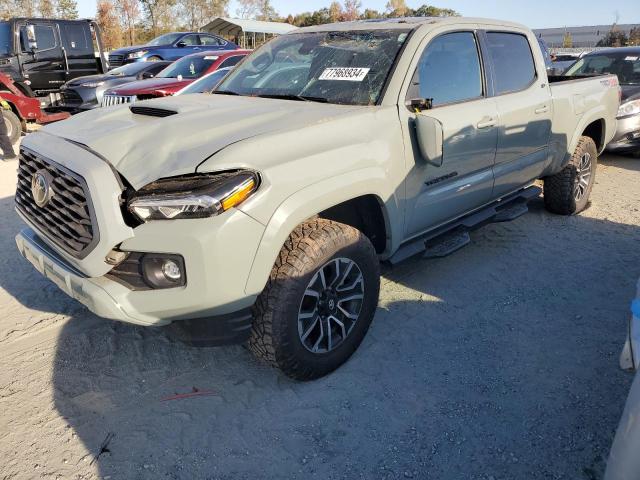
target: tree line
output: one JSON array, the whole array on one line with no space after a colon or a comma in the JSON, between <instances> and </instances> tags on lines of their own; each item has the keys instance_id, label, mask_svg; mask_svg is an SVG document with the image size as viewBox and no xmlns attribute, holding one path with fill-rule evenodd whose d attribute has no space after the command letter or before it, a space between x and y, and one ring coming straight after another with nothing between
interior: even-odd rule
<instances>
[{"instance_id":1,"label":"tree line","mask_svg":"<svg viewBox=\"0 0 640 480\"><path fill-rule=\"evenodd\" d=\"M408 7L405 0L389 0L384 11L363 8L361 0L350 0L334 1L322 9L297 14L281 15L272 5L270 0L238 0L238 7L234 13L229 12L229 0L97 0L96 9L96 21L100 26L105 47L109 50L123 46L144 43L159 35L170 31L197 30L215 18L222 16L288 23L300 27L345 21L413 16L459 16L457 12L451 9L425 5L415 9ZM73 19L78 18L77 0L0 0L0 18L7 18L16 16Z\"/></svg>"}]
</instances>

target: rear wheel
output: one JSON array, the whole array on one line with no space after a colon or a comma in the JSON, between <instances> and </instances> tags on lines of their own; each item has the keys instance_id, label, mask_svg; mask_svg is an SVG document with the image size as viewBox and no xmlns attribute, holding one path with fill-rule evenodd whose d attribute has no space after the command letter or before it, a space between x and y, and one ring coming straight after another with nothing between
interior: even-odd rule
<instances>
[{"instance_id":1,"label":"rear wheel","mask_svg":"<svg viewBox=\"0 0 640 480\"><path fill-rule=\"evenodd\" d=\"M7 134L12 144L15 144L19 139L21 135L22 129L22 125L20 120L15 113L9 110L4 110L2 113L6 126L7 130Z\"/></svg>"},{"instance_id":2,"label":"rear wheel","mask_svg":"<svg viewBox=\"0 0 640 480\"><path fill-rule=\"evenodd\" d=\"M299 380L310 380L328 374L347 361L361 343L374 316L379 294L379 262L372 244L361 232L349 226L331 221L320 219L304 223L293 232L283 247L273 268L268 284L256 302L253 327L249 343L250 350L258 357L281 369L286 375Z\"/></svg>"},{"instance_id":3,"label":"rear wheel","mask_svg":"<svg viewBox=\"0 0 640 480\"><path fill-rule=\"evenodd\" d=\"M148 58L145 60L148 62L155 62L162 61L162 58L158 56L152 56Z\"/></svg>"},{"instance_id":4,"label":"rear wheel","mask_svg":"<svg viewBox=\"0 0 640 480\"><path fill-rule=\"evenodd\" d=\"M544 178L544 199L546 208L553 213L568 215L578 213L586 208L594 184L597 165L598 153L595 143L590 137L582 136L579 141L575 151L566 167L557 174Z\"/></svg>"}]
</instances>

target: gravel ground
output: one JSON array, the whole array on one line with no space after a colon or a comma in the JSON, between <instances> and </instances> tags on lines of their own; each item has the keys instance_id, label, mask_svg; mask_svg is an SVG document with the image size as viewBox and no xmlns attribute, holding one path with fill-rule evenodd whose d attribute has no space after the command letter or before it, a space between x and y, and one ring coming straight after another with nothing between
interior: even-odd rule
<instances>
[{"instance_id":1,"label":"gravel ground","mask_svg":"<svg viewBox=\"0 0 640 480\"><path fill-rule=\"evenodd\" d=\"M0 164L0 308L5 313L0 318L0 478L201 479L319 478L324 479L600 479L632 376L619 371L617 362L640 269L640 161L606 155L599 170L591 207L580 216L565 218L546 213L539 198L532 203L530 213L511 223L490 225L473 233L470 245L444 260L410 260L395 269L385 269L379 309L367 338L352 360L332 375L311 383L295 383L254 360L242 347L196 349L174 342L163 329L145 329L99 319L66 297L19 258L12 238L22 225L12 209L16 162ZM171 395L192 392L194 388L214 394L166 401Z\"/></svg>"}]
</instances>

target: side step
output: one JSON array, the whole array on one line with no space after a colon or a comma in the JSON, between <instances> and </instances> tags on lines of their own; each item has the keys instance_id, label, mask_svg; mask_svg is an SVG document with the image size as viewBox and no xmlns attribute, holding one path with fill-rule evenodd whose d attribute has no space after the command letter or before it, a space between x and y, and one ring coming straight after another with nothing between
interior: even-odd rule
<instances>
[{"instance_id":1,"label":"side step","mask_svg":"<svg viewBox=\"0 0 640 480\"><path fill-rule=\"evenodd\" d=\"M455 220L401 246L395 254L387 260L390 264L395 265L415 255L422 254L426 258L437 258L446 256L467 245L470 241L469 231L490 223L512 221L528 212L527 202L540 195L541 189L536 186L532 186L504 198L464 217Z\"/></svg>"},{"instance_id":2,"label":"side step","mask_svg":"<svg viewBox=\"0 0 640 480\"><path fill-rule=\"evenodd\" d=\"M447 256L462 248L470 243L471 239L468 230L459 229L447 233L433 240L430 240L425 243L426 247L422 258L439 258Z\"/></svg>"}]
</instances>

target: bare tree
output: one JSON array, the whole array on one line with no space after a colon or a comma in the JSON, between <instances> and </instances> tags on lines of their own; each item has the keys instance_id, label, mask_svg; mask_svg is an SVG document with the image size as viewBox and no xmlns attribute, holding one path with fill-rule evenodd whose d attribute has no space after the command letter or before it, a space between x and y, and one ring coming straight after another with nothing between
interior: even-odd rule
<instances>
[{"instance_id":1,"label":"bare tree","mask_svg":"<svg viewBox=\"0 0 640 480\"><path fill-rule=\"evenodd\" d=\"M226 16L229 0L178 0L178 9L181 22L190 30L196 30L205 25L217 17Z\"/></svg>"},{"instance_id":2,"label":"bare tree","mask_svg":"<svg viewBox=\"0 0 640 480\"><path fill-rule=\"evenodd\" d=\"M344 10L343 19L346 21L353 21L359 19L361 15L360 10L363 4L358 0L344 0Z\"/></svg>"},{"instance_id":3,"label":"bare tree","mask_svg":"<svg viewBox=\"0 0 640 480\"><path fill-rule=\"evenodd\" d=\"M334 1L330 4L329 9L329 15L332 23L333 22L338 22L342 21L343 13L342 5L337 1Z\"/></svg>"},{"instance_id":4,"label":"bare tree","mask_svg":"<svg viewBox=\"0 0 640 480\"><path fill-rule=\"evenodd\" d=\"M78 15L77 2L74 0L58 0L56 7L56 17L64 19L77 19Z\"/></svg>"},{"instance_id":5,"label":"bare tree","mask_svg":"<svg viewBox=\"0 0 640 480\"><path fill-rule=\"evenodd\" d=\"M98 0L97 7L96 20L101 30L104 47L108 50L120 47L122 44L122 39L123 35L122 28L118 17L118 13L112 0Z\"/></svg>"},{"instance_id":6,"label":"bare tree","mask_svg":"<svg viewBox=\"0 0 640 480\"><path fill-rule=\"evenodd\" d=\"M129 45L134 45L136 41L136 33L135 26L140 16L139 6L136 0L114 0L114 3L119 14L121 24L126 38Z\"/></svg>"},{"instance_id":7,"label":"bare tree","mask_svg":"<svg viewBox=\"0 0 640 480\"><path fill-rule=\"evenodd\" d=\"M408 10L405 0L389 0L386 6L388 12L390 17L400 17L405 16Z\"/></svg>"},{"instance_id":8,"label":"bare tree","mask_svg":"<svg viewBox=\"0 0 640 480\"><path fill-rule=\"evenodd\" d=\"M245 19L254 18L259 10L259 0L238 0L238 7L236 11L236 15L240 18Z\"/></svg>"},{"instance_id":9,"label":"bare tree","mask_svg":"<svg viewBox=\"0 0 640 480\"><path fill-rule=\"evenodd\" d=\"M38 9L40 14L43 18L53 18L55 15L55 8L54 4L52 0L40 0L38 5Z\"/></svg>"}]
</instances>

